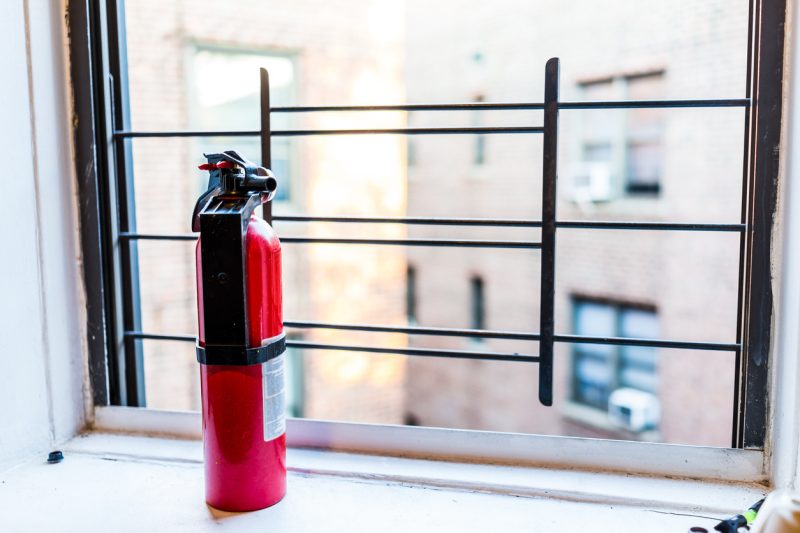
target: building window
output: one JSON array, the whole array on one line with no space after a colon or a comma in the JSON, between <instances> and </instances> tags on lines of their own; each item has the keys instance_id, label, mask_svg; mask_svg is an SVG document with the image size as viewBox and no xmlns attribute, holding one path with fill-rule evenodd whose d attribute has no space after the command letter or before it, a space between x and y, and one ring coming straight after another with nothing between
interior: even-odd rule
<instances>
[{"instance_id":1,"label":"building window","mask_svg":"<svg viewBox=\"0 0 800 533\"><path fill-rule=\"evenodd\" d=\"M485 163L486 136L481 134L476 134L474 137L474 141L473 164L479 166ZM482 122L481 115L482 111L478 110L473 110L473 126L477 128L482 126ZM485 101L484 96L478 95L472 100L476 103L481 103Z\"/></svg>"},{"instance_id":2,"label":"building window","mask_svg":"<svg viewBox=\"0 0 800 533\"><path fill-rule=\"evenodd\" d=\"M631 389L655 395L658 391L657 361L658 351L652 347L585 344L575 344L573 350L572 379L572 401L603 410L608 409L609 398L614 391L620 389ZM655 309L649 307L575 297L573 301L573 329L575 334L605 337L658 338L658 321Z\"/></svg>"},{"instance_id":3,"label":"building window","mask_svg":"<svg viewBox=\"0 0 800 533\"><path fill-rule=\"evenodd\" d=\"M484 282L482 278L475 276L470 281L470 328L480 330L486 329L485 312L485 297Z\"/></svg>"},{"instance_id":4,"label":"building window","mask_svg":"<svg viewBox=\"0 0 800 533\"><path fill-rule=\"evenodd\" d=\"M415 267L408 265L406 275L406 313L408 324L417 324L417 279Z\"/></svg>"},{"instance_id":5,"label":"building window","mask_svg":"<svg viewBox=\"0 0 800 533\"><path fill-rule=\"evenodd\" d=\"M260 103L258 74L259 68L266 67L270 74L270 104L274 107L291 105L295 102L296 90L296 73L293 60L289 56L268 52L199 46L192 49L188 71L189 85L189 118L192 129L205 130L228 130L259 129ZM272 169L280 182L275 199L288 200L290 196L292 172L290 139L283 137L273 137L272 142ZM230 144L231 138L207 137L195 138L193 153L199 154L218 151ZM260 157L260 140L256 137L240 137L235 140L235 149L254 160ZM271 118L271 127L275 130L288 129L290 118L287 114L274 114ZM221 83L220 72L225 72L227 79L238 81L230 83ZM198 194L206 189L207 183L198 183Z\"/></svg>"},{"instance_id":6,"label":"building window","mask_svg":"<svg viewBox=\"0 0 800 533\"><path fill-rule=\"evenodd\" d=\"M612 116L601 111L587 111L583 118L579 156L582 170L577 173L576 187L587 190L580 197L596 201L612 199L615 190L619 194L631 196L656 196L660 194L663 171L663 137L665 110L657 108L628 110L624 113L617 113ZM587 100L657 100L664 97L664 72L650 73L606 78L580 84L583 96Z\"/></svg>"},{"instance_id":7,"label":"building window","mask_svg":"<svg viewBox=\"0 0 800 533\"><path fill-rule=\"evenodd\" d=\"M663 125L665 114L663 109L653 108L649 109L629 109L627 115L625 182L625 191L629 194L646 194L655 195L659 194L663 165ZM627 93L626 98L632 100L655 100L663 97L664 78L662 73L625 78Z\"/></svg>"}]
</instances>

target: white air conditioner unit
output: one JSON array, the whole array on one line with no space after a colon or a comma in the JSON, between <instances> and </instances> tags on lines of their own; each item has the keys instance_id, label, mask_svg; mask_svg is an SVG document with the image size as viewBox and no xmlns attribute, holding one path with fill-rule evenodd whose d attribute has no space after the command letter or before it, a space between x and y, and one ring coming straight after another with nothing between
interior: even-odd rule
<instances>
[{"instance_id":1,"label":"white air conditioner unit","mask_svg":"<svg viewBox=\"0 0 800 533\"><path fill-rule=\"evenodd\" d=\"M656 429L660 421L661 412L660 403L657 397L650 393L630 388L620 388L612 392L609 398L608 415L613 423L632 432L640 432L650 429Z\"/></svg>"},{"instance_id":2,"label":"white air conditioner unit","mask_svg":"<svg viewBox=\"0 0 800 533\"><path fill-rule=\"evenodd\" d=\"M612 196L612 179L611 164L603 162L582 162L572 165L569 174L570 178L571 196L572 200L579 203L609 201Z\"/></svg>"}]
</instances>

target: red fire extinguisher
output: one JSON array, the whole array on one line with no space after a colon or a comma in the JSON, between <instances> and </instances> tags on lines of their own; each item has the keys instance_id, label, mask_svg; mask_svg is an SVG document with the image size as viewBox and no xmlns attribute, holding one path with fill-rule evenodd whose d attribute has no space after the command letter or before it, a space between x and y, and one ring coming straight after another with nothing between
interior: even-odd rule
<instances>
[{"instance_id":1,"label":"red fire extinguisher","mask_svg":"<svg viewBox=\"0 0 800 533\"><path fill-rule=\"evenodd\" d=\"M208 162L199 168L210 172L209 188L197 201L191 227L200 234L196 255L199 329L197 356L200 366L205 472L206 500L212 507L228 511L247 511L265 508L281 501L286 491L284 368L285 339L282 316L281 265L280 243L271 226L255 213L255 208L272 199L278 183L270 171L251 162L234 151L205 155Z\"/></svg>"}]
</instances>

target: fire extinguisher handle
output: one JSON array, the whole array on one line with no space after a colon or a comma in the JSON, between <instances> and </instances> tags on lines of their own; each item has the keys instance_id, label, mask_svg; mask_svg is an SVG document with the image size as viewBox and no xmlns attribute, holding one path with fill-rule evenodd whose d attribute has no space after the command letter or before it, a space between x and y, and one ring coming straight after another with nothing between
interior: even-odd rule
<instances>
[{"instance_id":1,"label":"fire extinguisher handle","mask_svg":"<svg viewBox=\"0 0 800 533\"><path fill-rule=\"evenodd\" d=\"M191 224L192 230L196 232L200 231L200 215L216 196L223 194L229 195L246 196L259 195L261 203L269 202L273 198L277 188L277 180L271 171L249 160L234 150L204 155L208 162L200 166L199 169L209 171L208 189L199 198L193 211Z\"/></svg>"}]
</instances>

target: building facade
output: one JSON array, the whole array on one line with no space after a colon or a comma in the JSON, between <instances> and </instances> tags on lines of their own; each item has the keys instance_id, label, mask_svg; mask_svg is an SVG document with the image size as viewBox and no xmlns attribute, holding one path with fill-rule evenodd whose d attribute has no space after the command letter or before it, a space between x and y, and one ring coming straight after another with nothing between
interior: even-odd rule
<instances>
[{"instance_id":1,"label":"building facade","mask_svg":"<svg viewBox=\"0 0 800 533\"><path fill-rule=\"evenodd\" d=\"M404 34L395 21L404 19L402 7L386 0L350 0L334 4L312 0L288 3L275 1L197 2L144 0L126 3L127 52L132 128L140 130L230 130L259 128L258 68L265 67L270 71L272 105L386 103L404 100ZM402 137L353 137L273 138L273 167L279 179L279 195L274 207L275 214L358 215L402 216L405 212L405 145ZM405 260L402 250L353 246L284 244L284 318L297 321L401 323ZM377 357L356 353L289 350L290 414L370 422L401 422L404 409L405 360L401 357ZM206 185L206 174L196 170L204 152L237 149L255 161L260 158L258 139L213 137L196 139L145 139L132 141L138 232L188 233L193 204ZM138 242L142 329L153 333L196 332L196 304L193 243ZM193 346L175 342L143 341L147 406L170 409L199 409L199 381ZM375 115L341 114L280 115L272 115L272 128L401 127L406 119L398 113ZM338 344L376 343L369 334L355 337L331 330L291 330L290 339ZM276 223L279 235L337 236L343 228L320 224ZM386 227L373 230L376 236L403 238L403 228ZM404 336L381 337L380 342L390 346L406 346Z\"/></svg>"},{"instance_id":2,"label":"building facade","mask_svg":"<svg viewBox=\"0 0 800 533\"><path fill-rule=\"evenodd\" d=\"M541 102L543 98L544 64L550 56L561 59L560 91L562 101L733 98L746 94L747 2L526 2L502 0L460 10L458 2L409 3L406 80L409 101ZM409 420L424 425L568 435L625 438L730 446L735 353L556 344L553 408L538 405L537 366L518 363L413 359L408 369ZM560 111L558 220L655 221L739 223L744 110L735 109L567 110ZM666 231L557 230L555 326L557 333L728 342L735 342L739 234ZM411 216L541 219L541 139L532 134L412 139L408 210ZM408 253L415 305L408 315L418 325L532 332L539 329L539 251L520 250L413 249ZM412 125L542 125L542 112L472 112L412 117ZM411 236L539 240L538 228L412 228ZM488 339L413 339L413 345L537 354L537 344ZM609 402L653 412L645 424L616 423L608 414ZM438 75L443 66L435 58L447 61L447 76Z\"/></svg>"},{"instance_id":3,"label":"building facade","mask_svg":"<svg viewBox=\"0 0 800 533\"><path fill-rule=\"evenodd\" d=\"M561 58L561 100L731 98L745 95L748 4L744 1L544 2L500 0L490 3L354 0L332 4L314 0L223 3L143 0L126 4L131 126L136 130L258 129L258 67L270 69L272 105L377 104L443 102L541 102L546 59ZM734 353L556 344L554 407L539 406L535 364L435 359L310 350L291 353L291 414L315 418L645 440L726 446L730 443L734 372ZM275 215L422 216L541 219L541 137L535 135L274 137L272 162L282 189ZM558 219L563 220L739 222L744 110L743 109L564 110L560 114ZM539 324L539 251L288 244L284 246L285 318L292 321L429 326L536 332ZM739 236L733 233L559 229L557 242L556 332L726 342L735 341ZM194 170L204 151L238 148L253 158L259 157L257 138L132 140L138 232L188 232L189 215L205 178ZM195 329L194 254L190 243L139 242L142 330L193 333ZM273 129L541 125L541 111L461 111L442 113L413 112L273 114ZM148 405L161 408L198 409L199 388L192 346L170 342L143 341ZM279 235L540 240L537 228L481 228L276 222ZM289 331L291 338L335 344L426 347L537 354L537 343L298 329ZM647 411L642 424L607 414L614 404Z\"/></svg>"}]
</instances>

